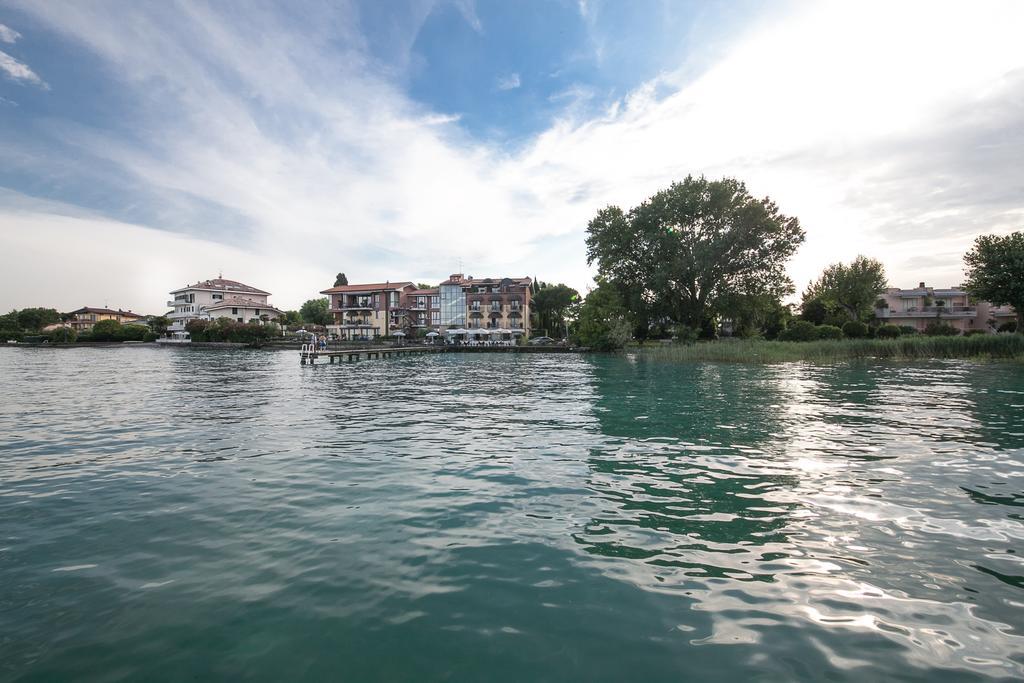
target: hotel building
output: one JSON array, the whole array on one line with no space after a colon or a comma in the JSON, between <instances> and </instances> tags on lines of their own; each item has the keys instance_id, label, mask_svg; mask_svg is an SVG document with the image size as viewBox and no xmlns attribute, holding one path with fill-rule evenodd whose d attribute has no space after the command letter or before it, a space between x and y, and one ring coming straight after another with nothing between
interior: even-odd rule
<instances>
[{"instance_id":1,"label":"hotel building","mask_svg":"<svg viewBox=\"0 0 1024 683\"><path fill-rule=\"evenodd\" d=\"M269 293L239 282L220 278L215 278L186 286L171 292L173 300L167 302L167 306L174 308L168 317L172 320L167 332L177 337L187 337L186 326L193 319L211 320L219 318L229 318L240 323L263 322L263 316L274 321L282 312L268 304Z\"/></svg>"},{"instance_id":2,"label":"hotel building","mask_svg":"<svg viewBox=\"0 0 1024 683\"><path fill-rule=\"evenodd\" d=\"M876 316L881 322L903 326L909 326L923 332L929 324L936 322L950 325L963 333L974 329L993 333L1002 323L1018 319L1015 310L1009 306L996 306L984 301L972 301L965 290L958 288L932 288L922 282L914 289L888 288L880 298L886 303L885 307L876 308Z\"/></svg>"},{"instance_id":3,"label":"hotel building","mask_svg":"<svg viewBox=\"0 0 1024 683\"><path fill-rule=\"evenodd\" d=\"M439 285L440 305L440 330L466 329L473 333L487 333L508 334L513 336L530 335L531 278L527 277L521 278L475 278L454 274Z\"/></svg>"},{"instance_id":4,"label":"hotel building","mask_svg":"<svg viewBox=\"0 0 1024 683\"><path fill-rule=\"evenodd\" d=\"M371 339L398 334L413 335L419 330L470 336L511 336L529 335L530 289L533 281L529 278L491 278L477 279L454 273L436 288L420 289L408 281L343 285L321 291L329 300L329 310L335 318L328 330L346 340Z\"/></svg>"}]
</instances>

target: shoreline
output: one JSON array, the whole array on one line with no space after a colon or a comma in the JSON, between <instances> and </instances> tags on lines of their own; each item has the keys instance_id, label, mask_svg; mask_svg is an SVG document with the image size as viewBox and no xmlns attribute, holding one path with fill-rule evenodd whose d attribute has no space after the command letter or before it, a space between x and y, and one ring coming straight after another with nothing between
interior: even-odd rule
<instances>
[{"instance_id":1,"label":"shoreline","mask_svg":"<svg viewBox=\"0 0 1024 683\"><path fill-rule=\"evenodd\" d=\"M642 359L666 362L720 362L743 363L754 365L803 361L807 362L830 363L859 359L908 361L927 360L989 360L1024 362L1024 335L1015 334L961 337L935 337L919 336L890 339L866 339L822 340L806 342L770 341L761 339L704 341L691 344L679 344L625 347L620 353L633 354Z\"/></svg>"}]
</instances>

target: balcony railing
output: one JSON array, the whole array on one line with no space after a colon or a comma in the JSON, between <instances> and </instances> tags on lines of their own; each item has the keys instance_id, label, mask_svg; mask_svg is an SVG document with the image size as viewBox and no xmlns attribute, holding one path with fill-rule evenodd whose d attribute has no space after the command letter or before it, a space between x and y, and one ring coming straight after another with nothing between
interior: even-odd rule
<instances>
[{"instance_id":1,"label":"balcony railing","mask_svg":"<svg viewBox=\"0 0 1024 683\"><path fill-rule=\"evenodd\" d=\"M909 307L903 310L894 310L886 308L876 309L876 317L882 318L903 317L921 317L938 316L973 317L977 311L976 306L923 306L919 307Z\"/></svg>"}]
</instances>

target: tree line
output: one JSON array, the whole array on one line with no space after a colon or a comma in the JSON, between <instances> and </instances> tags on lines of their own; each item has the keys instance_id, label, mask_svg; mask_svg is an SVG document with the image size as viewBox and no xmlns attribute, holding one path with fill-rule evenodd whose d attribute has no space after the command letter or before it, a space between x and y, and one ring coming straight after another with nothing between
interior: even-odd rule
<instances>
[{"instance_id":1,"label":"tree line","mask_svg":"<svg viewBox=\"0 0 1024 683\"><path fill-rule=\"evenodd\" d=\"M674 337L683 340L714 338L726 322L733 336L796 340L895 335L910 331L879 324L874 313L888 284L882 263L866 256L828 266L804 291L799 307L786 306L782 301L796 291L784 268L806 237L797 219L783 214L770 198L754 198L742 182L732 178L712 180L690 176L627 211L613 205L599 211L587 226L587 265L597 265L596 284L578 309L573 334L581 344L598 349L618 349L633 339ZM1005 236L987 235L978 238L965 258L967 277L964 286L973 298L1015 307L1018 322L1003 329L1024 329L1024 231ZM927 330L934 334L949 334L957 331L937 319Z\"/></svg>"}]
</instances>

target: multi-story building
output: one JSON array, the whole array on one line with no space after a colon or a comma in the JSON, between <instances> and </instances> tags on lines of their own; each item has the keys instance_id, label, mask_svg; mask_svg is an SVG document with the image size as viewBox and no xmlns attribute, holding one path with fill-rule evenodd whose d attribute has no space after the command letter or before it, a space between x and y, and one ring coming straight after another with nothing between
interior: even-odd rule
<instances>
[{"instance_id":1,"label":"multi-story building","mask_svg":"<svg viewBox=\"0 0 1024 683\"><path fill-rule=\"evenodd\" d=\"M408 303L408 316L409 324L412 329L437 329L440 324L440 313L439 292L438 288L429 288L425 289L414 289L404 294Z\"/></svg>"},{"instance_id":2,"label":"multi-story building","mask_svg":"<svg viewBox=\"0 0 1024 683\"><path fill-rule=\"evenodd\" d=\"M887 306L876 308L876 317L883 322L903 326L911 326L922 332L930 323L939 322L950 325L962 333L972 330L994 331L1004 322L1016 320L1016 313L1011 306L995 306L985 301L972 301L966 291L956 287L944 289L929 287L922 282L914 289L888 288L880 298Z\"/></svg>"},{"instance_id":3,"label":"multi-story building","mask_svg":"<svg viewBox=\"0 0 1024 683\"><path fill-rule=\"evenodd\" d=\"M328 330L346 340L372 339L399 333L410 335L420 331L483 336L505 335L511 337L529 334L531 278L476 279L455 273L436 288L418 288L409 281L343 285L330 288L320 292L329 297L329 309L335 319Z\"/></svg>"},{"instance_id":4,"label":"multi-story building","mask_svg":"<svg viewBox=\"0 0 1024 683\"><path fill-rule=\"evenodd\" d=\"M130 324L139 322L144 317L130 311L114 310L106 308L84 307L70 312L71 318L67 324L79 333L91 330L96 323L105 320L114 320L122 324Z\"/></svg>"},{"instance_id":5,"label":"multi-story building","mask_svg":"<svg viewBox=\"0 0 1024 683\"><path fill-rule=\"evenodd\" d=\"M329 297L329 310L334 318L333 324L328 326L329 332L347 340L372 339L383 336L390 336L399 331L405 334L412 324L425 309L411 310L409 295L418 289L412 282L385 282L336 286L320 292Z\"/></svg>"},{"instance_id":6,"label":"multi-story building","mask_svg":"<svg viewBox=\"0 0 1024 683\"><path fill-rule=\"evenodd\" d=\"M171 320L168 332L177 337L187 337L186 326L193 319L211 320L218 318L228 318L241 323L261 322L278 318L282 313L268 303L269 293L242 283L219 277L186 286L171 292L173 299L166 304L174 309L168 316Z\"/></svg>"},{"instance_id":7,"label":"multi-story building","mask_svg":"<svg viewBox=\"0 0 1024 683\"><path fill-rule=\"evenodd\" d=\"M448 279L439 285L440 312L440 329L450 332L455 329L467 329L472 334L507 334L513 336L530 335L531 278L527 277L521 278L475 278L453 273Z\"/></svg>"}]
</instances>

